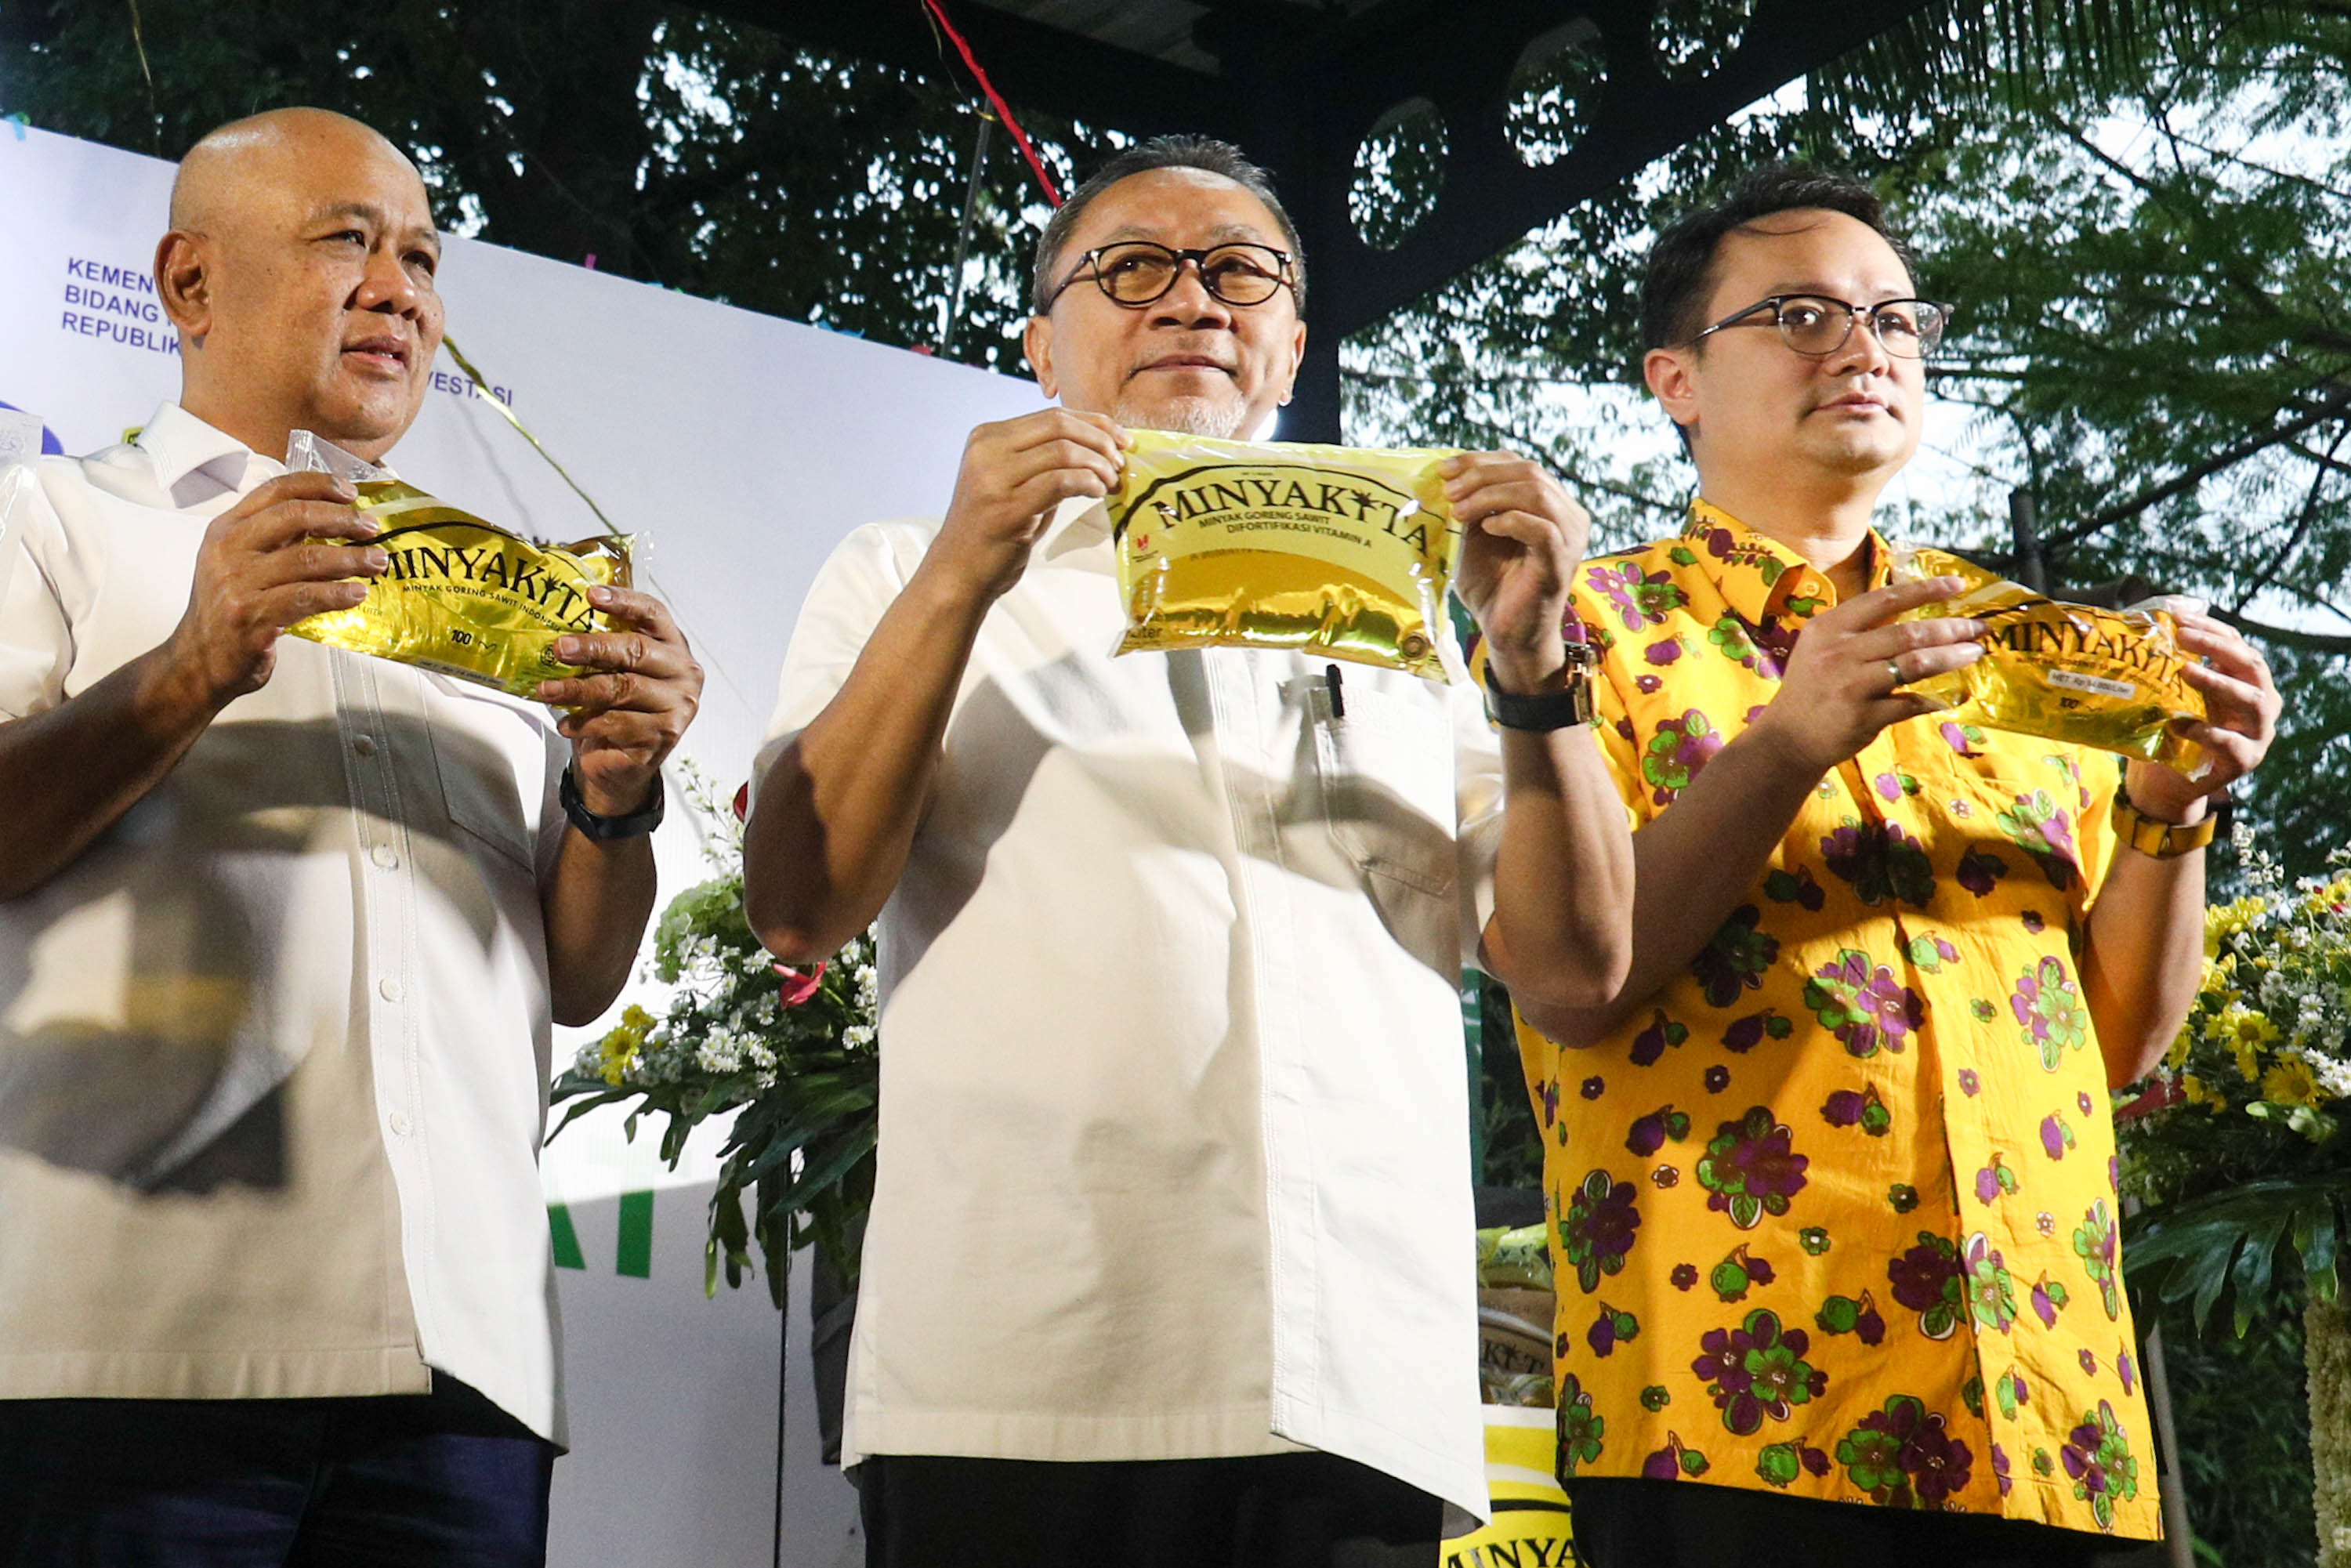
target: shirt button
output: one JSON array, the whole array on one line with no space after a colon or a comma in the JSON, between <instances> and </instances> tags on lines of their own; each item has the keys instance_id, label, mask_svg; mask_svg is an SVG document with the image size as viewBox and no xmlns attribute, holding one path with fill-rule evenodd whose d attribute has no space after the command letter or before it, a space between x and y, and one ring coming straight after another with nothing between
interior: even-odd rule
<instances>
[{"instance_id":1,"label":"shirt button","mask_svg":"<svg viewBox=\"0 0 2351 1568\"><path fill-rule=\"evenodd\" d=\"M410 1134L412 1127L411 1120L404 1112L396 1110L389 1115L388 1122L391 1130L394 1134L404 1137Z\"/></svg>"},{"instance_id":2,"label":"shirt button","mask_svg":"<svg viewBox=\"0 0 2351 1568\"><path fill-rule=\"evenodd\" d=\"M387 977L380 980L378 989L382 998L387 1001L396 1003L402 1000L404 995L404 987L397 977Z\"/></svg>"},{"instance_id":3,"label":"shirt button","mask_svg":"<svg viewBox=\"0 0 2351 1568\"><path fill-rule=\"evenodd\" d=\"M365 734L360 734L354 737L352 744L355 751L362 757L371 756L377 745L372 737Z\"/></svg>"},{"instance_id":4,"label":"shirt button","mask_svg":"<svg viewBox=\"0 0 2351 1568\"><path fill-rule=\"evenodd\" d=\"M394 869L400 864L400 856L391 846L379 844L371 852L371 858L375 865L385 870Z\"/></svg>"}]
</instances>

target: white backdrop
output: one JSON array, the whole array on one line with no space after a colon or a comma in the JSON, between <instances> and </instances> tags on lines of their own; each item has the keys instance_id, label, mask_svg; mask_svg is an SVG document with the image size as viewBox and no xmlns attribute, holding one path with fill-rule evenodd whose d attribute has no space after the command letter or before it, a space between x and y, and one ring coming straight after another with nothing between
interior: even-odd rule
<instances>
[{"instance_id":1,"label":"white backdrop","mask_svg":"<svg viewBox=\"0 0 2351 1568\"><path fill-rule=\"evenodd\" d=\"M650 578L667 595L710 674L703 710L684 749L728 789L747 774L791 622L815 568L845 531L870 517L940 510L968 427L1039 406L1031 385L474 242L451 241L441 282L455 340L620 527L646 536ZM574 1451L556 1468L552 1560L559 1567L749 1568L770 1561L776 1453L778 1325L761 1285L705 1303L700 1288L707 1154L674 1176L660 1169L649 1134L629 1146L611 1113L577 1124L549 1148L545 1184L573 1220L587 1268L559 1270ZM147 277L166 216L169 163L0 121L0 402L42 415L54 450L82 452L115 442L178 390L177 356ZM406 477L493 520L559 539L596 532L595 521L540 458L487 407L444 356L423 416L392 457ZM855 1511L852 1489L818 1462L803 1298L794 1303L782 1562L821 1568L841 1561ZM696 824L676 801L658 841L665 897L703 875ZM624 1273L623 1207L638 1218L652 1204L651 1260L643 1277ZM558 1031L561 1056L593 1031Z\"/></svg>"}]
</instances>

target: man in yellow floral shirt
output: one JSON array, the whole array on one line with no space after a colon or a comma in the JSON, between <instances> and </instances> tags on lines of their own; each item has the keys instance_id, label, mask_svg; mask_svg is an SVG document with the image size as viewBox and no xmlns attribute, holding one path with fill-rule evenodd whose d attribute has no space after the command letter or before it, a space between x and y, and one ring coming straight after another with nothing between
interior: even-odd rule
<instances>
[{"instance_id":1,"label":"man in yellow floral shirt","mask_svg":"<svg viewBox=\"0 0 2351 1568\"><path fill-rule=\"evenodd\" d=\"M1583 567L1572 606L1599 659L1599 734L1634 823L1638 889L1632 976L1608 1005L1523 1017L1520 1038L1543 1132L1559 1279L1559 1465L1575 1503L1579 1548L1595 1568L1719 1563L2086 1562L2103 1535L2154 1537L2159 1511L2133 1329L2118 1274L2115 1145L2106 1092L2150 1067L2184 1016L2198 980L2210 797L2261 760L2279 706L2266 667L2233 631L2199 614L2180 621L2212 721L2191 730L2217 764L2197 781L2145 762L1938 720L1904 685L1980 657L1980 622L1892 618L1956 591L1956 580L1892 583L1872 508L1919 441L1924 368L1948 311L1923 299L1867 188L1807 171L1773 169L1664 233L1651 259L1643 304L1646 380L1687 441L1703 496L1681 536Z\"/></svg>"}]
</instances>

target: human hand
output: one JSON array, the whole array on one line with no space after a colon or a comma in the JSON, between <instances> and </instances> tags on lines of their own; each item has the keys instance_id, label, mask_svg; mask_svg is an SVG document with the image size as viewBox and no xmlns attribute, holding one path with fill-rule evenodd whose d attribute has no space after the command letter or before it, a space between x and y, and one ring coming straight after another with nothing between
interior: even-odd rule
<instances>
[{"instance_id":1,"label":"human hand","mask_svg":"<svg viewBox=\"0 0 2351 1568\"><path fill-rule=\"evenodd\" d=\"M1531 460L1504 451L1458 455L1441 467L1447 495L1463 531L1453 586L1481 627L1489 667L1502 689L1519 696L1558 690L1567 669L1562 630L1573 576L1588 540L1590 517L1548 471Z\"/></svg>"},{"instance_id":2,"label":"human hand","mask_svg":"<svg viewBox=\"0 0 2351 1568\"><path fill-rule=\"evenodd\" d=\"M1108 415L1055 408L975 428L967 442L953 497L927 559L970 591L990 601L1012 588L1025 570L1030 549L1058 505L1069 497L1103 497L1117 484L1130 436Z\"/></svg>"},{"instance_id":3,"label":"human hand","mask_svg":"<svg viewBox=\"0 0 2351 1568\"><path fill-rule=\"evenodd\" d=\"M601 816L633 815L650 799L661 767L697 712L705 675L667 607L650 594L601 585L589 590L590 601L617 624L614 632L566 635L555 643L555 657L597 673L541 682L537 699L569 710L559 720L558 730L574 744L573 778L584 807Z\"/></svg>"},{"instance_id":4,"label":"human hand","mask_svg":"<svg viewBox=\"0 0 2351 1568\"><path fill-rule=\"evenodd\" d=\"M1858 596L1812 617L1803 626L1785 666L1779 693L1752 727L1771 738L1788 758L1814 779L1852 757L1891 724L1938 710L1927 698L1898 689L1910 683L1964 667L1983 656L1984 622L1968 616L1895 622L1903 611L1950 599L1965 586L1960 579L1949 577L1905 580Z\"/></svg>"},{"instance_id":5,"label":"human hand","mask_svg":"<svg viewBox=\"0 0 2351 1568\"><path fill-rule=\"evenodd\" d=\"M266 685L274 671L276 645L286 627L316 613L352 608L364 600L370 580L388 570L388 552L370 543L381 530L350 505L357 494L349 485L325 473L302 472L270 480L210 521L198 550L188 609L162 647L166 662L196 702L214 711Z\"/></svg>"},{"instance_id":6,"label":"human hand","mask_svg":"<svg viewBox=\"0 0 2351 1568\"><path fill-rule=\"evenodd\" d=\"M2132 805L2149 818L2182 824L2201 821L2211 799L2260 765L2272 743L2283 703L2266 662L2235 628L2209 615L2191 612L2176 615L2179 644L2205 662L2185 665L2184 675L2206 698L2207 720L2180 727L2181 735L2200 746L2210 765L2201 776L2191 779L2168 766L2136 758L2128 766L2125 789Z\"/></svg>"}]
</instances>

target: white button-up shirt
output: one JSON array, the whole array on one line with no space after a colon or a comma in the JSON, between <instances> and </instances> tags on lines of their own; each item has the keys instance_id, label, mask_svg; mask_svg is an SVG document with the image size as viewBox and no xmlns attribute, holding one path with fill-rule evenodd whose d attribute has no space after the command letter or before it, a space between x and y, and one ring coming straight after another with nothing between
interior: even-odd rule
<instances>
[{"instance_id":1,"label":"white button-up shirt","mask_svg":"<svg viewBox=\"0 0 2351 1568\"><path fill-rule=\"evenodd\" d=\"M226 706L169 776L61 873L0 912L0 1398L312 1396L423 1391L435 1366L475 1386L536 1432L560 1441L548 1228L536 1168L549 1067L549 1009L539 894L565 827L554 788L568 752L544 710L484 688L286 637L266 685ZM18 719L58 706L167 639L185 611L205 522L283 468L169 403L131 445L0 474L0 715Z\"/></svg>"},{"instance_id":2,"label":"white button-up shirt","mask_svg":"<svg viewBox=\"0 0 2351 1568\"><path fill-rule=\"evenodd\" d=\"M881 925L881 1138L877 1187L863 1251L844 1455L916 1453L1047 1459L1159 1459L1322 1449L1370 1465L1482 1516L1487 1507L1476 1369L1475 1266L1458 969L1487 909L1501 799L1499 753L1472 688L1346 664L1334 691L1327 660L1238 648L1112 657L1124 622L1102 507L1065 504L1019 583L988 612L954 705L935 791ZM888 522L856 529L820 572L792 635L766 758L826 706L936 531L935 522Z\"/></svg>"}]
</instances>

